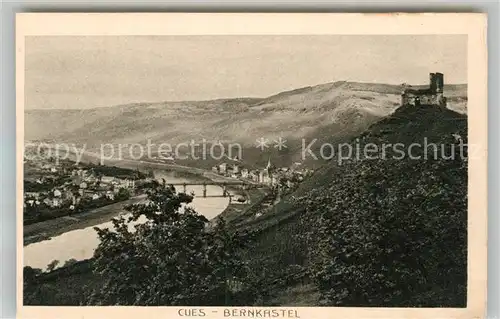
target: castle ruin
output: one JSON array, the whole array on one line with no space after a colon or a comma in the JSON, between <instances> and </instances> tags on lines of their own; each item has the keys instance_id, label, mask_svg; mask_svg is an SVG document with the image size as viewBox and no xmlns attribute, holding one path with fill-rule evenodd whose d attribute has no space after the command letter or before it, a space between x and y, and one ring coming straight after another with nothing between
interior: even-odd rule
<instances>
[{"instance_id":1,"label":"castle ruin","mask_svg":"<svg viewBox=\"0 0 500 319\"><path fill-rule=\"evenodd\" d=\"M441 73L430 73L430 87L426 89L414 89L408 88L403 91L402 96L402 105L412 105L416 106L421 105L427 105L446 106L446 99L443 95L444 79L444 75Z\"/></svg>"}]
</instances>

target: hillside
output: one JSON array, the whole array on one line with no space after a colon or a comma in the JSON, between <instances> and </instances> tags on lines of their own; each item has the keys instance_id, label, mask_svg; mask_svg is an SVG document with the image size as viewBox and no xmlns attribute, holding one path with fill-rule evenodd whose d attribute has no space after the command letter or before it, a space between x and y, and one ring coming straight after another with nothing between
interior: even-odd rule
<instances>
[{"instance_id":1,"label":"hillside","mask_svg":"<svg viewBox=\"0 0 500 319\"><path fill-rule=\"evenodd\" d=\"M467 144L467 117L445 108L429 106L411 107L399 107L390 115L378 121L350 141L354 149L359 142L361 150L366 145L384 145L400 143L407 146L427 140L428 144L444 145L446 157L416 158L402 157L391 148L387 149L385 158L355 158L341 162L335 158L327 162L296 190L260 217L253 215L228 224L234 229L251 231L241 254L247 265L251 287L256 287L259 296L244 305L269 306L375 306L398 307L466 307L467 255L467 162L460 154L460 139ZM83 302L87 287L99 286L101 282L92 274L90 261L82 261L71 267L66 267L41 277L31 293L25 295L26 304L52 304L77 305ZM425 150L417 147L411 152L414 157L425 156Z\"/></svg>"},{"instance_id":2,"label":"hillside","mask_svg":"<svg viewBox=\"0 0 500 319\"><path fill-rule=\"evenodd\" d=\"M285 164L298 159L302 138L317 138L321 141L335 139L342 140L357 135L373 123L394 111L400 101L401 86L347 82L335 82L284 92L265 98L248 98L199 101L145 103L79 110L25 110L25 139L86 144L88 149L99 149L99 144L110 143L138 143L145 145L149 138L154 144L168 143L172 145L205 139L210 142L219 140L229 143L240 143L244 149L243 157L249 162L264 164L270 155L277 157L286 157ZM280 136L287 139L288 152L263 154L255 151L255 139L262 137L272 139ZM445 92L449 93L450 108L466 110L466 85L451 85L445 87Z\"/></svg>"},{"instance_id":3,"label":"hillside","mask_svg":"<svg viewBox=\"0 0 500 319\"><path fill-rule=\"evenodd\" d=\"M269 289L269 302L284 305L300 305L300 300L315 295L317 305L353 306L369 306L464 307L466 303L467 255L467 160L462 158L460 151L460 139L467 144L467 117L445 108L423 106L399 108L391 115L374 124L351 143L354 148L358 142L362 150L367 144L384 145L402 143L407 147L413 143L437 143L438 155L435 159L430 145L427 160L423 148L415 147L412 151L413 159L388 149L385 158L372 159L363 157L342 162L332 159L319 170L297 190L260 218L248 220L239 226L256 230L258 234L254 246L247 252L256 273L265 273ZM445 155L441 156L441 144Z\"/></svg>"}]
</instances>

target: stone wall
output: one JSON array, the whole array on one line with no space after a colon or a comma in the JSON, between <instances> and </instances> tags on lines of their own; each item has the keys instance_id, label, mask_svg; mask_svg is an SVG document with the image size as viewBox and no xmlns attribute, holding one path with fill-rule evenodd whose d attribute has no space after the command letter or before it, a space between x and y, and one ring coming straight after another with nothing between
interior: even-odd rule
<instances>
[{"instance_id":1,"label":"stone wall","mask_svg":"<svg viewBox=\"0 0 500 319\"><path fill-rule=\"evenodd\" d=\"M446 99L443 95L444 79L444 75L441 73L430 73L430 84L428 89L420 90L416 90L408 89L403 92L401 97L402 99L401 101L402 105L427 105L446 106Z\"/></svg>"},{"instance_id":2,"label":"stone wall","mask_svg":"<svg viewBox=\"0 0 500 319\"><path fill-rule=\"evenodd\" d=\"M432 93L424 94L418 94L405 92L402 96L402 105L415 105L419 104L423 105L427 105L446 106L446 99L442 93L430 94Z\"/></svg>"}]
</instances>

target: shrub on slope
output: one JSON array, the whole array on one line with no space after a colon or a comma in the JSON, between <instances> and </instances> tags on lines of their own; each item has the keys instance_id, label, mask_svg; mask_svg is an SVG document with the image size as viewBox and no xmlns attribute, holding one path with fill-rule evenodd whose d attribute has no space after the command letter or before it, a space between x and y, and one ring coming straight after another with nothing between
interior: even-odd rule
<instances>
[{"instance_id":1,"label":"shrub on slope","mask_svg":"<svg viewBox=\"0 0 500 319\"><path fill-rule=\"evenodd\" d=\"M299 199L299 203L306 203L306 211L302 216L302 223L312 224L309 236L297 233L297 240L309 241L311 272L321 293L321 304L344 306L466 306L467 246L467 161L460 146L467 143L467 118L444 108L424 106L419 107L402 107L389 117L375 124L354 143L359 143L361 151L368 142L380 146L389 144L402 143L406 148L413 143L423 144L425 137L429 148L413 147L413 160L389 148L384 159L354 159L342 165L329 165L320 172L321 184ZM438 151L435 157L434 148L430 143L435 143ZM328 184L324 176L332 176Z\"/></svg>"}]
</instances>

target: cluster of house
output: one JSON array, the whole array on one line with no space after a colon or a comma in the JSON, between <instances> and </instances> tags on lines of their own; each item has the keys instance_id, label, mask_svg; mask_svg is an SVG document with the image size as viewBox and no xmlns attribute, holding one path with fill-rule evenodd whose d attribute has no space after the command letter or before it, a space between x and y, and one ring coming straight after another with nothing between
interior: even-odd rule
<instances>
[{"instance_id":1,"label":"cluster of house","mask_svg":"<svg viewBox=\"0 0 500 319\"><path fill-rule=\"evenodd\" d=\"M31 206L35 206L43 204L50 207L59 207L68 204L70 209L75 209L75 207L82 199L97 200L102 198L106 198L113 201L122 188L132 190L135 188L135 181L131 179L125 180L107 176L101 176L97 177L93 170L78 169L74 169L70 172L71 176L70 180L61 185L55 187L49 191L41 192L24 192L24 207ZM38 183L44 183L43 178L35 180Z\"/></svg>"},{"instance_id":2,"label":"cluster of house","mask_svg":"<svg viewBox=\"0 0 500 319\"><path fill-rule=\"evenodd\" d=\"M68 168L64 165L59 164L59 165L54 164L50 163L43 163L35 161L29 161L31 168L36 170L37 172L51 174L67 174L68 170ZM27 159L26 161L25 159L24 163L28 163Z\"/></svg>"},{"instance_id":3,"label":"cluster of house","mask_svg":"<svg viewBox=\"0 0 500 319\"><path fill-rule=\"evenodd\" d=\"M151 155L150 159L157 161L167 163L171 162L175 160L175 154L171 153L160 153L162 154L155 155Z\"/></svg>"},{"instance_id":4,"label":"cluster of house","mask_svg":"<svg viewBox=\"0 0 500 319\"><path fill-rule=\"evenodd\" d=\"M287 187L292 187L296 183L301 181L308 175L312 174L312 170L308 169L301 169L301 163L296 163L290 167L276 168L269 160L265 168L261 169L250 169L242 167L239 163L234 163L230 164L226 163L222 163L216 166L212 167L212 172L222 175L234 178L247 180L256 183L271 186L276 186L285 181Z\"/></svg>"}]
</instances>

